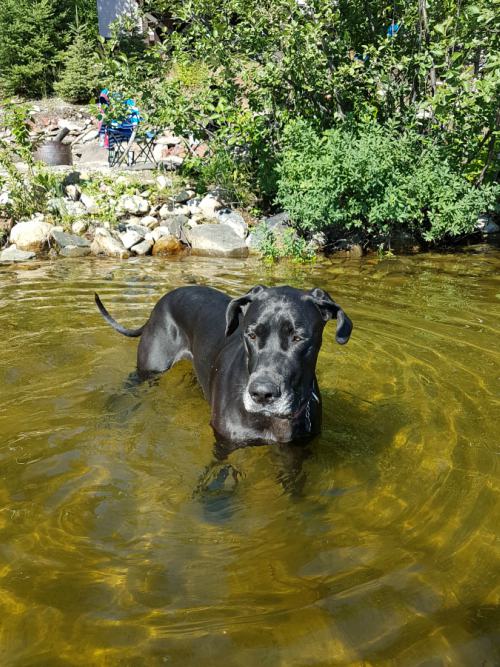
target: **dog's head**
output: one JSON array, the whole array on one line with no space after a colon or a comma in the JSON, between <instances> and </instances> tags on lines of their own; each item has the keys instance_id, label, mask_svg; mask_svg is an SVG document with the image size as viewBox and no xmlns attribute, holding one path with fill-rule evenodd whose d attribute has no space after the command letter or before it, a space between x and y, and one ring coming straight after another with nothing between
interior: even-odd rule
<instances>
[{"instance_id":1,"label":"dog's head","mask_svg":"<svg viewBox=\"0 0 500 667\"><path fill-rule=\"evenodd\" d=\"M289 419L299 416L314 392L313 385L317 358L321 345L323 328L328 320L336 318L336 341L342 345L348 342L352 329L352 322L326 292L318 288L308 291L304 291L289 287L266 288L262 286L256 286L245 295L229 302L226 313L226 337L236 332L242 335L247 358L249 378L243 396L245 409L249 412Z\"/></svg>"}]
</instances>

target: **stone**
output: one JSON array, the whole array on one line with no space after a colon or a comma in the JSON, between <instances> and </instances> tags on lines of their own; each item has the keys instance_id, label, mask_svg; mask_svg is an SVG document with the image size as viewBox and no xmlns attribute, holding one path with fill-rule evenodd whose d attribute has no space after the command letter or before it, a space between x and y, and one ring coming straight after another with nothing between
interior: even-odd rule
<instances>
[{"instance_id":1,"label":"stone","mask_svg":"<svg viewBox=\"0 0 500 667\"><path fill-rule=\"evenodd\" d=\"M148 232L148 228L142 225L138 224L127 224L125 232L126 231L133 231L137 233L143 237L141 238L145 238L145 237Z\"/></svg>"},{"instance_id":2,"label":"stone","mask_svg":"<svg viewBox=\"0 0 500 667\"><path fill-rule=\"evenodd\" d=\"M79 235L80 235L86 232L88 228L88 222L84 220L76 220L72 225L72 230L74 234Z\"/></svg>"},{"instance_id":3,"label":"stone","mask_svg":"<svg viewBox=\"0 0 500 667\"><path fill-rule=\"evenodd\" d=\"M65 205L67 214L72 217L79 217L88 215L89 212L85 206L82 202L78 201L65 200Z\"/></svg>"},{"instance_id":4,"label":"stone","mask_svg":"<svg viewBox=\"0 0 500 667\"><path fill-rule=\"evenodd\" d=\"M73 201L77 201L79 200L81 195L81 191L77 184L68 184L65 189L66 195L69 199Z\"/></svg>"},{"instance_id":5,"label":"stone","mask_svg":"<svg viewBox=\"0 0 500 667\"><path fill-rule=\"evenodd\" d=\"M9 247L5 249L0 252L0 262L20 262L32 259L35 257L35 253L30 251L18 250L15 244L14 244Z\"/></svg>"},{"instance_id":6,"label":"stone","mask_svg":"<svg viewBox=\"0 0 500 667\"><path fill-rule=\"evenodd\" d=\"M170 229L166 226L162 225L157 227L153 230L147 233L146 240L151 240L155 242L164 236L170 236Z\"/></svg>"},{"instance_id":7,"label":"stone","mask_svg":"<svg viewBox=\"0 0 500 667\"><path fill-rule=\"evenodd\" d=\"M75 245L67 245L62 247L59 252L60 256L67 257L81 257L89 255L91 251L90 247L81 246Z\"/></svg>"},{"instance_id":8,"label":"stone","mask_svg":"<svg viewBox=\"0 0 500 667\"><path fill-rule=\"evenodd\" d=\"M95 129L91 129L93 130L90 130L82 137L81 142L84 143L88 143L97 139L99 135L99 130Z\"/></svg>"},{"instance_id":9,"label":"stone","mask_svg":"<svg viewBox=\"0 0 500 667\"><path fill-rule=\"evenodd\" d=\"M255 232L250 232L245 241L250 254L255 255L260 254L260 239L259 235Z\"/></svg>"},{"instance_id":10,"label":"stone","mask_svg":"<svg viewBox=\"0 0 500 667\"><path fill-rule=\"evenodd\" d=\"M158 256L176 254L182 250L183 250L183 246L180 240L170 235L168 236L163 236L156 241L153 246L152 253L154 256Z\"/></svg>"},{"instance_id":11,"label":"stone","mask_svg":"<svg viewBox=\"0 0 500 667\"><path fill-rule=\"evenodd\" d=\"M91 252L95 255L104 255L113 257L126 258L130 255L121 242L114 238L108 230L102 227L98 227L95 231L94 239L91 244Z\"/></svg>"},{"instance_id":12,"label":"stone","mask_svg":"<svg viewBox=\"0 0 500 667\"><path fill-rule=\"evenodd\" d=\"M17 223L12 229L10 235L10 242L15 245L18 250L32 251L37 252L45 249L48 245L50 236L53 226L43 220L43 216L39 216L27 221Z\"/></svg>"},{"instance_id":13,"label":"stone","mask_svg":"<svg viewBox=\"0 0 500 667\"><path fill-rule=\"evenodd\" d=\"M140 234L133 230L130 229L125 232L119 234L119 235L124 247L128 250L142 241L144 240L144 236Z\"/></svg>"},{"instance_id":14,"label":"stone","mask_svg":"<svg viewBox=\"0 0 500 667\"><path fill-rule=\"evenodd\" d=\"M157 186L160 190L164 190L172 187L173 183L172 179L162 174L160 174L156 179Z\"/></svg>"},{"instance_id":15,"label":"stone","mask_svg":"<svg viewBox=\"0 0 500 667\"><path fill-rule=\"evenodd\" d=\"M159 211L159 215L162 220L165 220L178 215L190 216L191 212L191 208L187 205L175 206L171 203L162 205Z\"/></svg>"},{"instance_id":16,"label":"stone","mask_svg":"<svg viewBox=\"0 0 500 667\"><path fill-rule=\"evenodd\" d=\"M71 234L54 229L51 232L51 238L54 242L54 243L62 248L66 246L86 247L90 247L90 241L87 239L74 234Z\"/></svg>"},{"instance_id":17,"label":"stone","mask_svg":"<svg viewBox=\"0 0 500 667\"><path fill-rule=\"evenodd\" d=\"M173 202L177 204L184 204L188 202L194 195L195 194L193 191L183 190L182 191L176 194L170 198L172 202Z\"/></svg>"},{"instance_id":18,"label":"stone","mask_svg":"<svg viewBox=\"0 0 500 667\"><path fill-rule=\"evenodd\" d=\"M85 123L80 123L67 119L61 118L57 120L57 125L59 129L66 128L71 132L78 133L82 132L85 128Z\"/></svg>"},{"instance_id":19,"label":"stone","mask_svg":"<svg viewBox=\"0 0 500 667\"><path fill-rule=\"evenodd\" d=\"M148 254L154 245L153 241L148 239L144 239L144 240L132 247L131 251L138 255L142 256Z\"/></svg>"},{"instance_id":20,"label":"stone","mask_svg":"<svg viewBox=\"0 0 500 667\"><path fill-rule=\"evenodd\" d=\"M217 213L217 220L222 224L227 225L232 228L235 233L241 238L246 238L248 231L248 226L244 219L240 214L229 209L223 209Z\"/></svg>"},{"instance_id":21,"label":"stone","mask_svg":"<svg viewBox=\"0 0 500 667\"><path fill-rule=\"evenodd\" d=\"M151 215L146 215L141 220L141 224L149 229L153 229L159 225L159 220L155 217Z\"/></svg>"},{"instance_id":22,"label":"stone","mask_svg":"<svg viewBox=\"0 0 500 667\"><path fill-rule=\"evenodd\" d=\"M137 195L122 195L119 199L117 205L117 213L129 213L137 215L144 215L148 213L150 209L149 202L144 198Z\"/></svg>"},{"instance_id":23,"label":"stone","mask_svg":"<svg viewBox=\"0 0 500 667\"><path fill-rule=\"evenodd\" d=\"M327 238L325 232L317 232L312 235L308 245L315 252L320 250L326 246L327 242Z\"/></svg>"},{"instance_id":24,"label":"stone","mask_svg":"<svg viewBox=\"0 0 500 667\"><path fill-rule=\"evenodd\" d=\"M269 229L273 229L276 227L282 227L287 226L290 221L289 213L285 212L282 212L265 219L263 221Z\"/></svg>"},{"instance_id":25,"label":"stone","mask_svg":"<svg viewBox=\"0 0 500 667\"><path fill-rule=\"evenodd\" d=\"M10 193L6 191L0 193L0 207L4 207L11 203L12 201L10 197Z\"/></svg>"},{"instance_id":26,"label":"stone","mask_svg":"<svg viewBox=\"0 0 500 667\"><path fill-rule=\"evenodd\" d=\"M99 207L94 197L84 193L82 193L80 197L80 201L84 206L88 213L93 214L97 214L99 211Z\"/></svg>"},{"instance_id":27,"label":"stone","mask_svg":"<svg viewBox=\"0 0 500 667\"><path fill-rule=\"evenodd\" d=\"M207 219L215 219L217 216L217 211L222 208L222 205L218 199L211 195L207 195L198 203L198 207L203 215Z\"/></svg>"},{"instance_id":28,"label":"stone","mask_svg":"<svg viewBox=\"0 0 500 667\"><path fill-rule=\"evenodd\" d=\"M191 245L193 254L198 255L202 255L228 257L246 257L249 251L244 239L238 236L231 227L221 224L203 224L191 229L186 230L187 239Z\"/></svg>"},{"instance_id":29,"label":"stone","mask_svg":"<svg viewBox=\"0 0 500 667\"><path fill-rule=\"evenodd\" d=\"M493 221L490 215L486 214L483 214L478 217L476 228L486 235L493 234L500 232L500 226Z\"/></svg>"}]
</instances>

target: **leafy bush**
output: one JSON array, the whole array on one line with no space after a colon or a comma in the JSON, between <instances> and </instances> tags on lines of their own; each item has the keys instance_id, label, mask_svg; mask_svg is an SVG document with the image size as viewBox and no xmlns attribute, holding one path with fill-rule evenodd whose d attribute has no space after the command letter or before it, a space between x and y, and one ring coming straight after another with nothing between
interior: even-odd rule
<instances>
[{"instance_id":1,"label":"leafy bush","mask_svg":"<svg viewBox=\"0 0 500 667\"><path fill-rule=\"evenodd\" d=\"M475 226L478 214L493 207L499 186L488 185L476 189L448 162L442 150L435 145L431 139L411 130L400 132L391 124L383 126L374 122L351 128L347 123L321 134L302 121L289 124L284 134L284 149L278 169L278 202L290 215L297 229L307 233L333 226L341 234L349 230L358 229L368 236L380 234L385 235L398 228L418 232L428 241L437 241L471 232Z\"/></svg>"},{"instance_id":2,"label":"leafy bush","mask_svg":"<svg viewBox=\"0 0 500 667\"><path fill-rule=\"evenodd\" d=\"M13 144L0 139L0 164L6 172L6 182L9 194L9 202L6 208L8 215L15 221L32 215L37 212L44 212L49 197L62 196L62 185L60 177L50 173L42 165L35 162L32 151L32 146L27 125L28 110L26 106L5 101L3 122L5 127L11 131L15 140ZM26 174L22 173L15 164L21 158L27 167Z\"/></svg>"}]
</instances>

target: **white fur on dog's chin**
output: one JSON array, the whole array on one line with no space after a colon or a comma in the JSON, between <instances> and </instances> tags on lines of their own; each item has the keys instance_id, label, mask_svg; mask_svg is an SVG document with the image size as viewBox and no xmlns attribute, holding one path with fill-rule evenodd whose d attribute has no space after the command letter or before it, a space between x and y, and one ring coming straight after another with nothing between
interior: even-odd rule
<instances>
[{"instance_id":1,"label":"white fur on dog's chin","mask_svg":"<svg viewBox=\"0 0 500 667\"><path fill-rule=\"evenodd\" d=\"M263 406L256 403L251 397L247 389L246 388L243 397L243 403L246 411L250 413L257 413L264 414L267 416L279 418L286 418L292 414L292 401L290 396L280 396L280 398L272 403L271 409L267 406Z\"/></svg>"}]
</instances>

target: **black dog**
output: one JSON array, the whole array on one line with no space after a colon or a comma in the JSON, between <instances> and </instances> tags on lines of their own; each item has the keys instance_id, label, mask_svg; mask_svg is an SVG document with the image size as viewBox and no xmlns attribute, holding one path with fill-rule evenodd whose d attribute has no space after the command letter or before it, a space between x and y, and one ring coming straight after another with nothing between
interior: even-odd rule
<instances>
[{"instance_id":1,"label":"black dog","mask_svg":"<svg viewBox=\"0 0 500 667\"><path fill-rule=\"evenodd\" d=\"M124 328L111 317L96 294L95 299L101 314L117 331L127 336L141 337L137 359L137 370L142 379L167 370L180 359L192 359L199 382L212 410L211 424L219 441L239 444L284 443L318 434L321 426L321 399L315 373L315 369L325 323L335 317L337 322L336 341L341 344L348 342L352 329L352 322L326 292L317 288L308 292L289 287L266 288L258 285L245 295L232 300L226 294L211 288L194 286L178 288L162 297L154 307L147 323L138 329L130 330Z\"/></svg>"}]
</instances>

